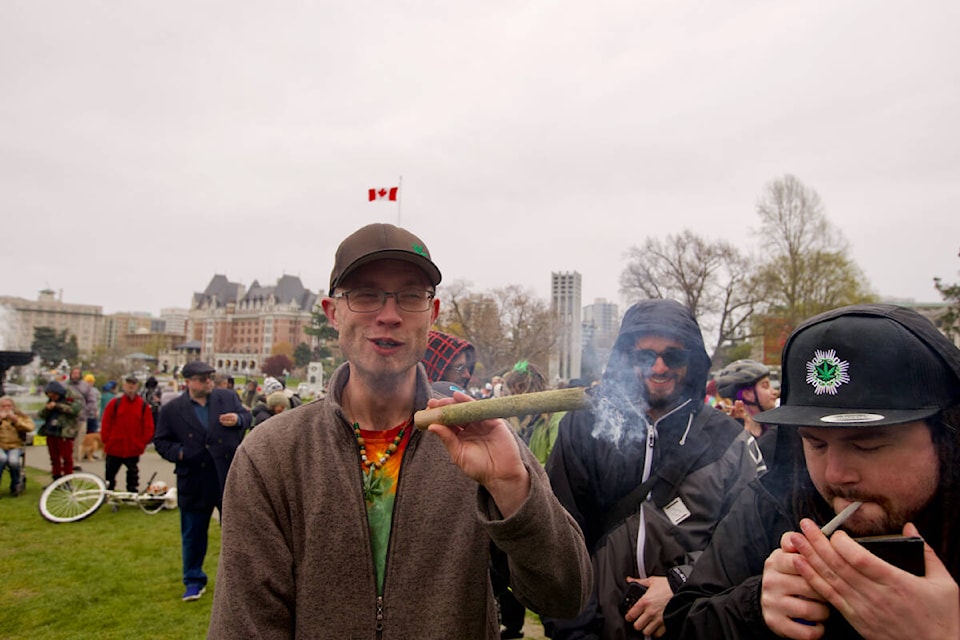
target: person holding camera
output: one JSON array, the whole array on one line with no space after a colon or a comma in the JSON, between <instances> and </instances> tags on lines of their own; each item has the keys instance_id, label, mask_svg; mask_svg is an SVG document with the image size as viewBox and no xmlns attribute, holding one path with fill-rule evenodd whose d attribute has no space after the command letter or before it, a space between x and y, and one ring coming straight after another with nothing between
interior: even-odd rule
<instances>
[{"instance_id":1,"label":"person holding camera","mask_svg":"<svg viewBox=\"0 0 960 640\"><path fill-rule=\"evenodd\" d=\"M960 351L918 312L890 305L855 305L811 317L791 334L784 348L781 406L754 416L757 421L779 426L772 470L745 490L721 524L688 580L668 604L665 616L669 638L860 638L960 638L960 519L956 506L960 480ZM828 538L819 528L848 506L853 512L838 531Z\"/></svg>"}]
</instances>

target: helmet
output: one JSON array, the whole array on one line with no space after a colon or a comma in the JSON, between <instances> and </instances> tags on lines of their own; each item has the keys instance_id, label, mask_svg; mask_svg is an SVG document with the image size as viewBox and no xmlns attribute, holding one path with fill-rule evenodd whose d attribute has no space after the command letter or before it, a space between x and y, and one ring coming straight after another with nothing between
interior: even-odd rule
<instances>
[{"instance_id":1,"label":"helmet","mask_svg":"<svg viewBox=\"0 0 960 640\"><path fill-rule=\"evenodd\" d=\"M770 371L765 365L753 360L739 360L729 364L720 371L715 378L719 395L725 398L734 399L740 390L752 386L765 377L770 376Z\"/></svg>"},{"instance_id":2,"label":"helmet","mask_svg":"<svg viewBox=\"0 0 960 640\"><path fill-rule=\"evenodd\" d=\"M147 490L147 493L152 496L162 497L167 493L168 489L167 483L161 480L157 480L150 484Z\"/></svg>"}]
</instances>

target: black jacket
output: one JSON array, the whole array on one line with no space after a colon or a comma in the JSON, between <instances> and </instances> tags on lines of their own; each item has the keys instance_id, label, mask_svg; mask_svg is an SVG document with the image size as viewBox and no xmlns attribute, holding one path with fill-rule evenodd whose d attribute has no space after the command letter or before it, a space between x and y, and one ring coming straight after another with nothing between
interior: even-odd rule
<instances>
[{"instance_id":1,"label":"black jacket","mask_svg":"<svg viewBox=\"0 0 960 640\"><path fill-rule=\"evenodd\" d=\"M799 530L799 521L803 516L825 524L835 513L817 492L808 475L797 428L781 424L776 430L774 457L768 473L750 485L720 524L688 580L667 605L665 617L668 638L700 639L775 638L763 622L759 599L762 574L766 558L779 547L783 532ZM956 542L960 529L956 516L957 475L955 458L948 452L960 449L956 428L946 429L939 446L951 461L944 461L940 486L930 505L916 518L915 523L926 541L936 552L956 580L960 578L960 549ZM960 378L960 351L929 322L914 312L888 305L860 305L865 314L892 317L939 355L947 366ZM824 638L831 639L860 637L836 611L831 611ZM813 318L809 322L849 311L844 307Z\"/></svg>"},{"instance_id":2,"label":"black jacket","mask_svg":"<svg viewBox=\"0 0 960 640\"><path fill-rule=\"evenodd\" d=\"M548 621L546 626L554 638L624 638L629 636L626 622L616 609L626 585L626 577L667 576L682 581L738 493L755 477L762 460L754 438L732 419L704 405L702 392L709 363L697 324L686 309L670 300L640 302L627 312L603 381L594 396L594 408L571 412L561 422L559 435L546 467L555 494L583 529L594 565L595 585L594 599L575 621ZM642 406L643 387L627 357L637 337L645 333L673 336L692 352L684 385L685 399L678 402L668 414L652 425ZM644 525L643 568L637 565L637 547L641 514L635 506L625 517L610 521L609 515L621 499L643 483L648 474L658 477L641 509Z\"/></svg>"},{"instance_id":3,"label":"black jacket","mask_svg":"<svg viewBox=\"0 0 960 640\"><path fill-rule=\"evenodd\" d=\"M177 477L178 503L181 508L196 509L212 506L220 507L227 472L245 431L251 427L251 414L240 402L236 392L223 389L213 389L208 399L209 423L206 428L198 421L189 393L185 392L162 407L159 414L159 420L154 437L154 444L158 453L167 460L175 463L175 473ZM235 412L239 418L238 425L231 427L222 426L219 421L219 415Z\"/></svg>"}]
</instances>

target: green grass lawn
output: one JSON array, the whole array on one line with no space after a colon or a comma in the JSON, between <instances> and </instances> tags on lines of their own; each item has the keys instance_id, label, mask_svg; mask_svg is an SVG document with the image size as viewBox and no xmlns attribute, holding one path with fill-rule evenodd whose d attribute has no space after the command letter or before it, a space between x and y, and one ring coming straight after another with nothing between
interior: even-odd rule
<instances>
[{"instance_id":1,"label":"green grass lawn","mask_svg":"<svg viewBox=\"0 0 960 640\"><path fill-rule=\"evenodd\" d=\"M182 603L179 513L174 510L148 515L135 506L122 505L116 513L106 504L92 516L77 523L51 524L42 518L37 507L43 486L51 481L49 475L27 468L27 492L15 499L8 495L9 476L4 472L0 504L0 560L3 600L0 610L0 637L11 640L96 639L173 639L205 638L213 595L211 588L198 602ZM210 529L210 545L204 567L213 585L220 545L220 526L214 521Z\"/></svg>"},{"instance_id":2,"label":"green grass lawn","mask_svg":"<svg viewBox=\"0 0 960 640\"><path fill-rule=\"evenodd\" d=\"M27 467L27 490L18 498L9 497L9 475L3 474L0 496L0 560L3 602L0 606L0 638L7 640L49 640L110 639L179 640L204 638L208 627L221 540L219 524L211 523L208 553L204 568L210 579L207 592L199 601L184 603L179 599L182 595L179 514L175 509L149 516L134 505L121 505L115 513L106 503L91 517L75 523L55 524L45 521L37 509L42 488L51 481L49 475ZM544 638L537 616L527 611L525 639L535 640Z\"/></svg>"}]
</instances>

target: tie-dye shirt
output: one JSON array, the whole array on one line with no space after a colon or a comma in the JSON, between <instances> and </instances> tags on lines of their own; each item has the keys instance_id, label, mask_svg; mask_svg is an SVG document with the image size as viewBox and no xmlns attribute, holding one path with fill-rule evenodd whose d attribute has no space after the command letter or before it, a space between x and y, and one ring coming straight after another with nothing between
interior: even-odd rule
<instances>
[{"instance_id":1,"label":"tie-dye shirt","mask_svg":"<svg viewBox=\"0 0 960 640\"><path fill-rule=\"evenodd\" d=\"M361 467L365 477L364 482L368 521L374 563L377 577L378 593L382 595L387 549L389 540L398 479L403 453L409 441L412 425L409 421L385 431L377 431L359 430L364 441L368 460L379 460L403 427L407 427L397 449L380 469L374 471L371 479L366 468Z\"/></svg>"}]
</instances>

